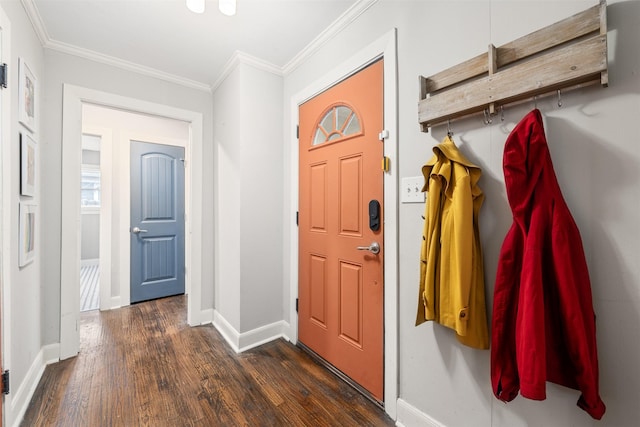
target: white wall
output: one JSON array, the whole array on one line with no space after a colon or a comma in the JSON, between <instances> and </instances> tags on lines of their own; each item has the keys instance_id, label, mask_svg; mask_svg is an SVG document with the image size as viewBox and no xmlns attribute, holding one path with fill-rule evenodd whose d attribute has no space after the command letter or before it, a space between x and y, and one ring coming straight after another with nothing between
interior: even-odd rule
<instances>
[{"instance_id":1,"label":"white wall","mask_svg":"<svg viewBox=\"0 0 640 427\"><path fill-rule=\"evenodd\" d=\"M581 231L591 275L598 332L601 395L608 408L600 426L631 426L640 418L640 379L635 365L640 358L640 341L636 326L640 323L640 267L637 261L637 243L640 239L637 205L640 191L637 175L640 165L637 145L640 135L637 121L640 116L640 65L638 54L640 35L640 1L608 2L610 88L593 87L563 94L563 107L559 110L554 97L537 100L545 119L547 135L559 182ZM400 177L421 175L421 166L432 156L432 147L443 138L446 130L438 126L429 133L420 133L417 119L418 75L428 76L486 51L489 42L498 46L592 6L596 1L556 1L551 9L549 1L379 1L311 57L284 79L284 129L292 127L289 102L292 96L392 28L398 28L399 156L397 165ZM419 270L418 262L422 228L422 205L402 204L399 208L399 330L400 400L398 410L399 420L407 425L482 426L534 426L597 425L575 405L579 392L548 384L546 401L536 402L520 397L506 405L493 397L490 381L489 352L462 347L450 331L432 323L415 327ZM504 123L495 118L492 125L484 126L481 116L453 122L454 139L463 152L484 170L480 184L486 195L480 218L488 302L490 310L499 250L512 218L505 194L502 166L503 145L510 130L534 105L506 108ZM286 154L296 142L285 131L285 207L288 203L291 165ZM292 219L290 211L283 214L285 225ZM295 248L285 248L285 261ZM288 270L284 268L285 282L289 281Z\"/></svg>"},{"instance_id":2,"label":"white wall","mask_svg":"<svg viewBox=\"0 0 640 427\"><path fill-rule=\"evenodd\" d=\"M247 332L282 320L282 219L281 210L283 193L282 158L282 77L240 61L214 93L214 136L217 148L217 244L216 311L239 333Z\"/></svg>"},{"instance_id":3,"label":"white wall","mask_svg":"<svg viewBox=\"0 0 640 427\"><path fill-rule=\"evenodd\" d=\"M3 93L11 96L11 119L9 123L2 123L10 127L11 140L3 141L3 156L7 156L10 168L2 171L3 177L8 181L4 187L10 190L3 194L3 207L8 210L10 218L10 227L3 229L3 239L7 240L3 246L10 249L2 255L5 282L3 284L4 294L9 300L3 302L4 311L3 315L3 368L11 371L12 394L5 397L4 417L6 423L12 423L16 416L19 404L15 396L26 394L20 387L26 377L32 374L32 362L40 355L41 346L41 270L46 253L42 250L45 237L42 218L46 211L42 204L45 191L42 186L46 180L42 176L42 169L38 165L35 197L29 198L20 196L19 137L19 133L29 133L18 121L18 58L25 60L37 80L36 109L36 130L32 136L37 143L38 159L42 165L42 141L46 139L42 118L45 111L43 104L43 88L45 84L43 50L20 3L2 1L0 5L5 12L11 24L11 57L2 59L8 63L9 75L9 90ZM20 200L31 200L38 204L37 212L39 217L36 221L35 260L23 268L18 268L18 216ZM2 35L9 37L8 33Z\"/></svg>"},{"instance_id":4,"label":"white wall","mask_svg":"<svg viewBox=\"0 0 640 427\"><path fill-rule=\"evenodd\" d=\"M241 238L241 279L242 283L241 332L248 331L283 319L282 304L282 259L283 253L282 228L283 171L282 140L282 77L242 63L239 67L241 75L242 124L241 165L242 198L240 211L243 228Z\"/></svg>"},{"instance_id":5,"label":"white wall","mask_svg":"<svg viewBox=\"0 0 640 427\"><path fill-rule=\"evenodd\" d=\"M211 164L213 160L211 94L206 92L191 89L55 51L47 50L45 54L45 65L47 73L47 83L45 93L45 107L48 113L44 125L48 135L47 144L42 146L42 157L47 157L47 162L42 165L44 169L43 174L48 177L46 196L42 202L50 214L46 226L49 231L48 238L43 249L48 255L43 266L43 296L49 303L43 307L43 344L59 342L60 273L61 169L62 146L61 142L62 88L64 82L82 87L202 113L204 117L204 136L203 150L206 163ZM202 309L211 309L213 305L213 263L209 261L213 256L213 193L205 190L202 212L194 213L203 215L203 253L193 255L202 257ZM203 181L195 184L193 191L202 191L202 186L213 181L213 168L203 168Z\"/></svg>"},{"instance_id":6,"label":"white wall","mask_svg":"<svg viewBox=\"0 0 640 427\"><path fill-rule=\"evenodd\" d=\"M213 167L204 169L203 186L211 186L203 203L203 309L214 308L212 255L216 253L215 306L239 333L283 318L288 322L287 292L290 252L296 248L283 247L295 216L288 210L291 168L289 152L296 141L291 139L290 98L393 27L398 28L399 156L395 165L401 177L420 175L420 168L444 134L442 127L420 134L417 122L418 75L429 75L486 51L488 43L501 44L594 5L596 1L549 1L438 1L380 0L284 79L240 64L216 91L211 102L212 95L53 51L43 52L19 1L0 1L12 24L12 69L17 71L17 56L24 57L39 80L39 131L36 136L41 159L38 198L41 215L37 260L21 271L17 267L17 241L11 233L17 229L18 165L10 171L10 254L4 258L11 281L11 346L8 357L14 386L23 383L43 346L59 341L60 269L62 83L67 83L204 113L204 156ZM560 185L581 231L591 274L598 331L602 398L609 407L600 426L628 426L640 419L640 377L635 366L640 358L640 341L636 326L640 323L640 265L637 261L639 184L640 156L638 152L640 105L640 1L609 1L610 88L591 88L564 94L562 108L558 109L553 98L537 101L546 119L547 134ZM575 406L576 392L549 384L547 401L537 403L520 397L505 406L493 397L489 380L489 353L461 347L449 331L431 323L415 328L422 206L399 205L400 282L385 285L399 287L400 422L451 426L592 425L590 418ZM480 222L488 295L492 296L499 249L511 221L501 168L503 143L514 125L532 106L507 108L505 122L484 126L480 117L453 122L454 138L463 152L483 169L482 187L486 195ZM18 157L17 89L12 92L12 158ZM214 218L219 234L214 253ZM17 87L17 72L10 72L11 83ZM218 204L214 216L214 193Z\"/></svg>"},{"instance_id":7,"label":"white wall","mask_svg":"<svg viewBox=\"0 0 640 427\"><path fill-rule=\"evenodd\" d=\"M241 164L240 151L242 122L241 107L241 76L237 67L222 83L213 94L214 140L216 151L214 168L216 172L216 213L214 217L216 230L215 309L236 331L240 330L241 246L240 242L241 228L240 212L241 206Z\"/></svg>"}]
</instances>

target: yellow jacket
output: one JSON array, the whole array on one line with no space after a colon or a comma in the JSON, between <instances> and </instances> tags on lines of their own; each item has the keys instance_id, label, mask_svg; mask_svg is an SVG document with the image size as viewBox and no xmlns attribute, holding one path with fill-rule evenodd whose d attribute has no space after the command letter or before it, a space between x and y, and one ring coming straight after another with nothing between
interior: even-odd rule
<instances>
[{"instance_id":1,"label":"yellow jacket","mask_svg":"<svg viewBox=\"0 0 640 427\"><path fill-rule=\"evenodd\" d=\"M421 168L426 181L422 191L427 191L423 240L421 250L420 287L416 325L432 320L456 331L458 340L468 346L481 349L489 349L482 252L479 239L478 220L479 211L484 199L482 191L477 184L481 174L481 169L468 161L448 136L444 141L433 149L434 157Z\"/></svg>"}]
</instances>

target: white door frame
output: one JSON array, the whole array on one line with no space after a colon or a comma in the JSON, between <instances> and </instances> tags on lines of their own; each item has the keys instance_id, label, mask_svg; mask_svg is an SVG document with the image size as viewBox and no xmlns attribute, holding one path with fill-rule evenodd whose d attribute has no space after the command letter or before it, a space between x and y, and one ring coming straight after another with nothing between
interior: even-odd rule
<instances>
[{"instance_id":1,"label":"white door frame","mask_svg":"<svg viewBox=\"0 0 640 427\"><path fill-rule=\"evenodd\" d=\"M11 180L13 159L12 151L11 102L12 97L11 84L1 90L0 103L0 187L0 290L2 307L0 309L2 336L2 364L3 369L11 368L11 283L10 276L11 266L7 264L11 261L11 240L13 236L11 224L12 196ZM17 61L12 63L11 48L11 24L4 10L0 6L0 36L1 50L0 61L17 65ZM2 407L2 418L0 418L0 424L5 425L12 419L13 413L7 413L12 408L13 396L8 394L0 403ZM17 66L15 71L10 72L17 72Z\"/></svg>"},{"instance_id":2,"label":"white door frame","mask_svg":"<svg viewBox=\"0 0 640 427\"><path fill-rule=\"evenodd\" d=\"M79 329L80 235L78 231L80 223L80 182L82 123L82 103L89 103L113 108L185 121L191 123L190 146L191 159L185 159L191 166L189 175L184 178L190 183L201 182L204 167L203 148L203 115L200 113L76 86L65 84L63 90L62 165L62 191L61 260L60 339L60 359L65 359L77 355L79 347ZM194 186L190 184L191 189L201 189L192 193L190 203L185 207L188 213L188 225L185 238L185 249L191 254L202 254L202 210L203 186ZM202 259L196 256L186 259L186 271L185 284L191 292L188 299L188 324L194 326L201 323Z\"/></svg>"},{"instance_id":3,"label":"white door frame","mask_svg":"<svg viewBox=\"0 0 640 427\"><path fill-rule=\"evenodd\" d=\"M358 52L348 60L335 68L291 98L291 121L294 125L298 123L299 105L380 58L384 58L384 128L390 133L384 143L384 155L392 161L390 171L384 174L384 207L385 229L384 244L385 249L384 268L384 398L385 410L392 419L396 418L398 392L398 229L398 198L397 141L397 67L396 30L394 29ZM295 301L298 295L298 229L296 223L291 220L290 241L290 316L290 340L296 344L298 337L297 313ZM291 201L290 212L298 212L299 149L295 126L291 126L291 163L290 189Z\"/></svg>"}]
</instances>

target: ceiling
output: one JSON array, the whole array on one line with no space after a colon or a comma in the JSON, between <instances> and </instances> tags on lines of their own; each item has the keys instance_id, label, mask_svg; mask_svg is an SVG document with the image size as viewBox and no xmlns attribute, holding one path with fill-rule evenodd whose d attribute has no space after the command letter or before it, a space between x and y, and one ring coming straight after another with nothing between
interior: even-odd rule
<instances>
[{"instance_id":1,"label":"ceiling","mask_svg":"<svg viewBox=\"0 0 640 427\"><path fill-rule=\"evenodd\" d=\"M216 85L236 51L265 66L285 72L293 68L310 48L320 43L372 4L376 0L237 0L237 14L229 18L219 12L217 0L207 0L204 14L195 14L187 9L183 0L22 0L41 40L45 47L87 57L114 65L139 71L172 81L206 90Z\"/></svg>"}]
</instances>

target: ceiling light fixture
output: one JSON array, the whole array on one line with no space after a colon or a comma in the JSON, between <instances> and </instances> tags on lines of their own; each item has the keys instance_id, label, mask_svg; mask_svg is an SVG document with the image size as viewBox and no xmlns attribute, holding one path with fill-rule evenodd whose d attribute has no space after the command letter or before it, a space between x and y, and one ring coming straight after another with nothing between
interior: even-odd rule
<instances>
[{"instance_id":1,"label":"ceiling light fixture","mask_svg":"<svg viewBox=\"0 0 640 427\"><path fill-rule=\"evenodd\" d=\"M204 12L205 8L205 0L186 0L186 5L189 10L195 13L199 13L200 14Z\"/></svg>"},{"instance_id":2,"label":"ceiling light fixture","mask_svg":"<svg viewBox=\"0 0 640 427\"><path fill-rule=\"evenodd\" d=\"M219 0L219 8L220 12L224 14L224 15L231 16L235 15L236 11L236 0Z\"/></svg>"}]
</instances>

